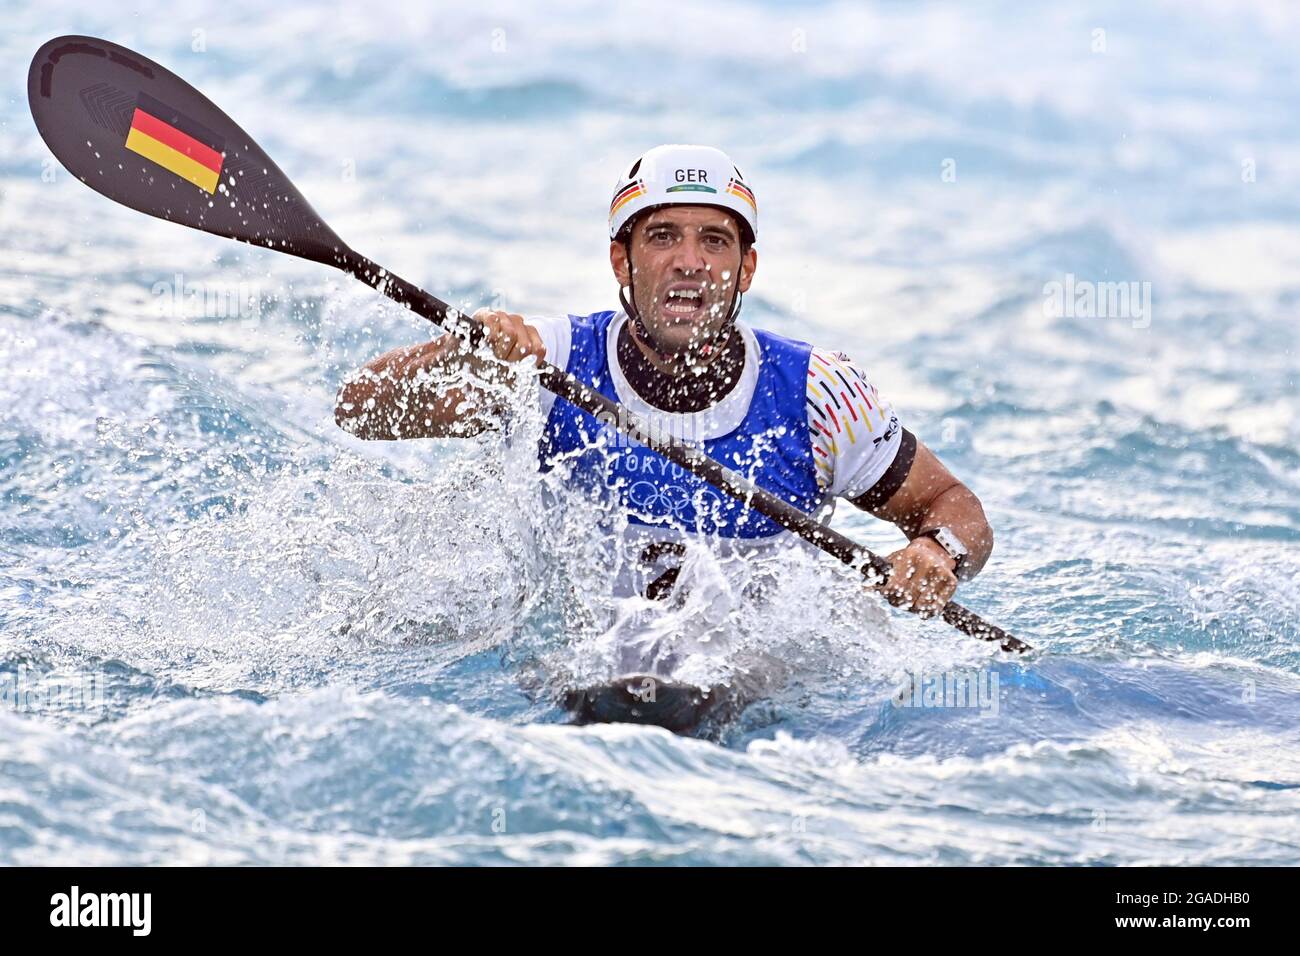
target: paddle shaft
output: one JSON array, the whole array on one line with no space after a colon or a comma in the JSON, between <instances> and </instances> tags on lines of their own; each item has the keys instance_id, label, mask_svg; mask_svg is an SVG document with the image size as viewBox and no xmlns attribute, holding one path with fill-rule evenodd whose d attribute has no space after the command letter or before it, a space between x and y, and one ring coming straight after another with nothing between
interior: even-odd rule
<instances>
[{"instance_id":1,"label":"paddle shaft","mask_svg":"<svg viewBox=\"0 0 1300 956\"><path fill-rule=\"evenodd\" d=\"M445 303L351 250L326 224L268 155L223 111L184 80L139 53L100 38L72 35L50 39L36 52L28 72L28 102L40 134L53 153L78 179L105 196L148 215L339 268L473 345L482 344L483 328ZM857 570L874 586L886 582L890 564L707 456L701 450L670 438L660 438L623 408L556 367L544 363L540 382L550 391L604 421ZM1030 647L953 602L943 608L942 618L967 634L999 642L1005 650L1026 651Z\"/></svg>"},{"instance_id":2,"label":"paddle shaft","mask_svg":"<svg viewBox=\"0 0 1300 956\"><path fill-rule=\"evenodd\" d=\"M585 411L606 421L629 423L629 431L639 432L637 438L658 454L712 484L720 490L860 572L871 586L886 583L892 570L891 563L762 488L693 447L668 436L656 437L646 423L636 421L627 410L550 363L541 363L540 384ZM482 327L444 302L350 249L338 262L339 267L424 318L457 334L473 347L482 343ZM1004 651L1030 651L1030 646L956 602L949 602L940 613L943 620L962 632L981 639L998 642Z\"/></svg>"}]
</instances>

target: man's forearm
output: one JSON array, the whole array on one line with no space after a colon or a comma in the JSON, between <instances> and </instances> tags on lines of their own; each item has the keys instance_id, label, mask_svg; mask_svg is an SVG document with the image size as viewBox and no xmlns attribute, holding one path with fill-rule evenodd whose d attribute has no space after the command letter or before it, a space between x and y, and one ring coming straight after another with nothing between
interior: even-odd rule
<instances>
[{"instance_id":1,"label":"man's forearm","mask_svg":"<svg viewBox=\"0 0 1300 956\"><path fill-rule=\"evenodd\" d=\"M512 386L514 379L513 365L529 357L540 364L547 353L540 332L517 314L483 309L472 316L483 332L483 344L495 358L485 358L481 352L467 351L451 334L421 345L396 349L370 362L345 380L336 400L335 419L341 428L360 438L374 440L468 436L478 434L497 421L506 411L505 399L495 385Z\"/></svg>"},{"instance_id":2,"label":"man's forearm","mask_svg":"<svg viewBox=\"0 0 1300 956\"><path fill-rule=\"evenodd\" d=\"M924 512L914 515L910 521L900 526L910 539L925 531L939 527L948 527L969 550L963 575L968 578L979 572L989 560L993 546L993 533L979 500L965 485L957 483L934 498Z\"/></svg>"},{"instance_id":3,"label":"man's forearm","mask_svg":"<svg viewBox=\"0 0 1300 956\"><path fill-rule=\"evenodd\" d=\"M478 370L481 363L472 355L464 352L450 335L423 345L396 349L377 358L349 376L340 389L335 408L336 423L351 434L366 440L392 440L406 438L465 436L480 432L483 426L474 413L482 395L467 387L439 387L438 380L458 365Z\"/></svg>"}]
</instances>

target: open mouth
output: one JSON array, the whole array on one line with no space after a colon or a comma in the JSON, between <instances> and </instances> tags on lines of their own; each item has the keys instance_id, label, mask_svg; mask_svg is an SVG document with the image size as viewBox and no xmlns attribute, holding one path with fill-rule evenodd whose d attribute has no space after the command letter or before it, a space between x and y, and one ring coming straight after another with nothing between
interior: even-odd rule
<instances>
[{"instance_id":1,"label":"open mouth","mask_svg":"<svg viewBox=\"0 0 1300 956\"><path fill-rule=\"evenodd\" d=\"M703 288L697 284L679 283L669 288L665 295L663 310L667 315L683 318L688 318L693 316L701 310L704 304Z\"/></svg>"}]
</instances>

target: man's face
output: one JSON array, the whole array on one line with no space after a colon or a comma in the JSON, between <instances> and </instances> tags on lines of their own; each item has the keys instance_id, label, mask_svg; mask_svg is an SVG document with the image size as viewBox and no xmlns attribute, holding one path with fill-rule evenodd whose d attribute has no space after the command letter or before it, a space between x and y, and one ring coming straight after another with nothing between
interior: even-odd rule
<instances>
[{"instance_id":1,"label":"man's face","mask_svg":"<svg viewBox=\"0 0 1300 956\"><path fill-rule=\"evenodd\" d=\"M634 303L656 349L665 353L690 354L694 347L712 340L725 324L737 284L741 292L748 291L756 265L756 251L751 247L742 256L740 231L736 220L723 209L705 206L672 206L646 213L635 222L631 237L631 264L623 242L610 243L611 264L621 286L633 285Z\"/></svg>"}]
</instances>

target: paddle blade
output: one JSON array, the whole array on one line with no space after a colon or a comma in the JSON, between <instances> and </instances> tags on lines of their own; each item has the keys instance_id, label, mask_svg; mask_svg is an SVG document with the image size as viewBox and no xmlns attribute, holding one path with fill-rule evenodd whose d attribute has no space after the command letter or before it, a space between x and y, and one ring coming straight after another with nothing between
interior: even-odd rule
<instances>
[{"instance_id":1,"label":"paddle blade","mask_svg":"<svg viewBox=\"0 0 1300 956\"><path fill-rule=\"evenodd\" d=\"M315 261L342 267L351 251L319 217L290 181L243 129L191 85L151 60L109 41L81 36L63 36L48 41L36 52L28 76L29 103L36 126L50 149L72 174L108 198L152 216Z\"/></svg>"}]
</instances>

